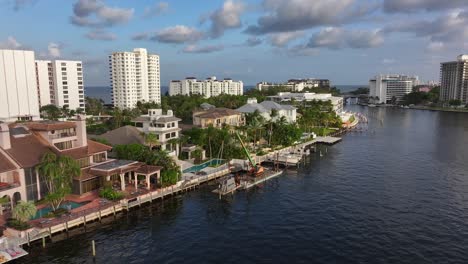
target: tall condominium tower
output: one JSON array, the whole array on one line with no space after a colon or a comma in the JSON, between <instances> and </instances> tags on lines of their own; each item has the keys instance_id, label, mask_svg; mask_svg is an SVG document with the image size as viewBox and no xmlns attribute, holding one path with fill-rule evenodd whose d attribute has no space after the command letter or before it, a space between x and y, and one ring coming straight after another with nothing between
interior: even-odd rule
<instances>
[{"instance_id":1,"label":"tall condominium tower","mask_svg":"<svg viewBox=\"0 0 468 264\"><path fill-rule=\"evenodd\" d=\"M0 121L5 121L28 120L39 118L39 106L37 84L34 60L35 56L33 51L17 50L0 50Z\"/></svg>"},{"instance_id":2,"label":"tall condominium tower","mask_svg":"<svg viewBox=\"0 0 468 264\"><path fill-rule=\"evenodd\" d=\"M59 107L67 107L72 110L80 109L85 110L84 86L82 61L70 61L60 60L50 61L36 60L36 69L39 97L39 101L40 107L50 104L53 104Z\"/></svg>"},{"instance_id":3,"label":"tall condominium tower","mask_svg":"<svg viewBox=\"0 0 468 264\"><path fill-rule=\"evenodd\" d=\"M133 108L138 101L161 103L160 80L160 64L158 55L148 54L146 49L141 48L137 48L132 52L114 52L109 57L113 103L115 107L124 108Z\"/></svg>"},{"instance_id":4,"label":"tall condominium tower","mask_svg":"<svg viewBox=\"0 0 468 264\"><path fill-rule=\"evenodd\" d=\"M411 93L414 86L419 84L419 80L417 76L413 76L399 75L391 74L393 75L379 75L369 81L370 94L373 103L390 103L394 100L401 101L404 95Z\"/></svg>"},{"instance_id":5,"label":"tall condominium tower","mask_svg":"<svg viewBox=\"0 0 468 264\"><path fill-rule=\"evenodd\" d=\"M461 100L464 104L468 104L468 55L459 55L456 61L447 62L441 63L440 74L440 83L441 85L440 98L442 101L457 100Z\"/></svg>"}]
</instances>

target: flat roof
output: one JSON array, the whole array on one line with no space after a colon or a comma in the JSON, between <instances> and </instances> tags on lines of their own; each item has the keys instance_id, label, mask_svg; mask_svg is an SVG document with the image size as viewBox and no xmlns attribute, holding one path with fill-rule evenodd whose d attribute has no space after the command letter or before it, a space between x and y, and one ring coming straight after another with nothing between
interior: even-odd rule
<instances>
[{"instance_id":1,"label":"flat roof","mask_svg":"<svg viewBox=\"0 0 468 264\"><path fill-rule=\"evenodd\" d=\"M112 160L114 161L107 162L107 163L92 167L93 170L96 170L109 171L117 169L128 166L139 162L135 161L125 160Z\"/></svg>"}]
</instances>

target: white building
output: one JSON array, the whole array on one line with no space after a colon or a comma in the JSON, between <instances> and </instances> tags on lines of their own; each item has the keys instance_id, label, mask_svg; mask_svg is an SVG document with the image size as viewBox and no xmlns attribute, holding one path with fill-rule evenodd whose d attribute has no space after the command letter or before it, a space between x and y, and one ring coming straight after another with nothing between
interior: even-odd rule
<instances>
[{"instance_id":1,"label":"white building","mask_svg":"<svg viewBox=\"0 0 468 264\"><path fill-rule=\"evenodd\" d=\"M274 96L267 96L268 100L279 102L289 102L294 101L298 102L309 101L329 101L332 103L333 109L338 115L343 111L343 103L344 101L342 97L334 96L331 94L318 94L310 92L306 93L295 93L285 92L281 92Z\"/></svg>"},{"instance_id":2,"label":"white building","mask_svg":"<svg viewBox=\"0 0 468 264\"><path fill-rule=\"evenodd\" d=\"M257 98L249 98L246 104L236 110L244 114L251 114L257 111L257 112L267 120L272 120L272 112L275 110L277 113L276 117L273 118L273 120L278 120L285 116L286 121L290 123L295 123L297 118L296 113L297 109L290 105L283 105L276 103L272 101L264 101L261 103L257 103Z\"/></svg>"},{"instance_id":3,"label":"white building","mask_svg":"<svg viewBox=\"0 0 468 264\"><path fill-rule=\"evenodd\" d=\"M217 80L216 77L211 77L206 79L202 81L198 80L194 77L189 77L183 80L171 80L169 88L169 96L180 95L202 95L207 98L214 96L218 96L222 94L237 95L243 95L243 85L242 81L233 81L232 79L226 78L223 80Z\"/></svg>"},{"instance_id":4,"label":"white building","mask_svg":"<svg viewBox=\"0 0 468 264\"><path fill-rule=\"evenodd\" d=\"M113 99L113 103L115 107L124 108L133 108L138 101L161 103L160 80L160 65L159 56L154 54L148 54L146 49L141 48L137 48L132 52L114 52L109 56L109 60L111 75L111 83Z\"/></svg>"},{"instance_id":5,"label":"white building","mask_svg":"<svg viewBox=\"0 0 468 264\"><path fill-rule=\"evenodd\" d=\"M85 110L85 103L84 86L82 61L71 61L59 60L51 61L37 60L35 61L38 86L39 102L40 107L50 104L53 104L59 107L67 107L72 110L75 110L79 108Z\"/></svg>"},{"instance_id":6,"label":"white building","mask_svg":"<svg viewBox=\"0 0 468 264\"><path fill-rule=\"evenodd\" d=\"M308 88L318 88L320 87L325 88L329 88L330 86L330 81L327 79L323 79L310 78L306 79L291 79L286 83L275 83L261 82L256 85L256 89L260 90L260 91L280 86L288 90L295 92L300 92Z\"/></svg>"},{"instance_id":7,"label":"white building","mask_svg":"<svg viewBox=\"0 0 468 264\"><path fill-rule=\"evenodd\" d=\"M152 133L156 134L158 140L161 147L161 149L169 151L169 154L173 156L178 156L179 152L179 143L171 144L170 139L178 139L180 135L181 128L179 128L179 122L181 119L174 116L172 110L168 110L164 115L162 109L149 109L147 115L143 115L133 120L137 129L145 134Z\"/></svg>"},{"instance_id":8,"label":"white building","mask_svg":"<svg viewBox=\"0 0 468 264\"><path fill-rule=\"evenodd\" d=\"M30 120L39 118L39 104L35 66L34 62L35 56L33 51L15 50L0 50L0 121Z\"/></svg>"},{"instance_id":9,"label":"white building","mask_svg":"<svg viewBox=\"0 0 468 264\"><path fill-rule=\"evenodd\" d=\"M396 99L397 102L402 100L405 95L412 92L413 86L418 85L419 81L417 76L397 75L379 75L369 81L370 92L369 94L371 102L376 103L392 103L392 101Z\"/></svg>"},{"instance_id":10,"label":"white building","mask_svg":"<svg viewBox=\"0 0 468 264\"><path fill-rule=\"evenodd\" d=\"M440 82L441 86L440 97L442 101L457 100L461 100L464 104L468 104L468 55L459 55L456 61L447 62L441 63L440 74Z\"/></svg>"}]
</instances>

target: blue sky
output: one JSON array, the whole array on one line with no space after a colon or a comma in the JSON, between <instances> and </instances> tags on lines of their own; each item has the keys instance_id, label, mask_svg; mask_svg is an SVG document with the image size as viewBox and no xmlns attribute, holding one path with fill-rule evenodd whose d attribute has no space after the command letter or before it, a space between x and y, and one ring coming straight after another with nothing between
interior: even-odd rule
<instances>
[{"instance_id":1,"label":"blue sky","mask_svg":"<svg viewBox=\"0 0 468 264\"><path fill-rule=\"evenodd\" d=\"M261 81L281 82L291 78L313 77L330 79L333 84L366 84L371 76L380 73L399 73L419 75L422 80L438 80L440 62L454 60L457 55L468 52L468 1L462 0L253 0L173 0L159 1L141 0L135 1L84 0L0 0L0 48L34 49L37 57L43 59L83 59L87 86L109 85L107 57L113 51L131 50L137 47L142 47L161 56L161 85L167 85L170 80L193 76L203 78L214 75L220 78L229 77L251 85Z\"/></svg>"}]
</instances>

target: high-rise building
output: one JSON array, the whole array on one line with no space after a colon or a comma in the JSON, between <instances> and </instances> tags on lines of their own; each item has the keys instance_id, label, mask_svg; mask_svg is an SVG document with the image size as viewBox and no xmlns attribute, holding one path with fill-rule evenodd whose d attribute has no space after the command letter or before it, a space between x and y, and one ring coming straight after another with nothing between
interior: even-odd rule
<instances>
[{"instance_id":1,"label":"high-rise building","mask_svg":"<svg viewBox=\"0 0 468 264\"><path fill-rule=\"evenodd\" d=\"M468 55L459 55L456 61L447 62L441 63L440 76L440 99L443 101L455 100L459 100L468 105Z\"/></svg>"},{"instance_id":2,"label":"high-rise building","mask_svg":"<svg viewBox=\"0 0 468 264\"><path fill-rule=\"evenodd\" d=\"M50 104L53 104L59 107L67 107L72 110L81 109L85 110L84 82L83 77L83 67L81 61L70 61L60 60L50 61L36 60L36 69L39 97L39 101L40 107Z\"/></svg>"},{"instance_id":3,"label":"high-rise building","mask_svg":"<svg viewBox=\"0 0 468 264\"><path fill-rule=\"evenodd\" d=\"M39 118L39 105L37 85L35 66L34 62L35 56L33 51L17 50L0 50L0 121L5 121L28 120Z\"/></svg>"},{"instance_id":4,"label":"high-rise building","mask_svg":"<svg viewBox=\"0 0 468 264\"><path fill-rule=\"evenodd\" d=\"M406 94L411 93L414 86L419 84L419 80L417 76L397 75L379 75L369 81L370 97L370 101L374 103L389 103L401 101Z\"/></svg>"},{"instance_id":5,"label":"high-rise building","mask_svg":"<svg viewBox=\"0 0 468 264\"><path fill-rule=\"evenodd\" d=\"M138 101L161 103L160 80L160 67L159 56L154 54L148 54L146 49L141 48L137 48L132 52L114 52L109 57L113 103L115 107L124 108L133 108Z\"/></svg>"},{"instance_id":6,"label":"high-rise building","mask_svg":"<svg viewBox=\"0 0 468 264\"><path fill-rule=\"evenodd\" d=\"M214 76L202 81L198 80L194 77L188 77L183 80L171 80L169 87L169 96L180 95L202 95L207 98L214 96L218 96L222 94L237 95L243 95L243 85L242 81L234 81L230 78L226 78L223 80L217 80Z\"/></svg>"}]
</instances>

